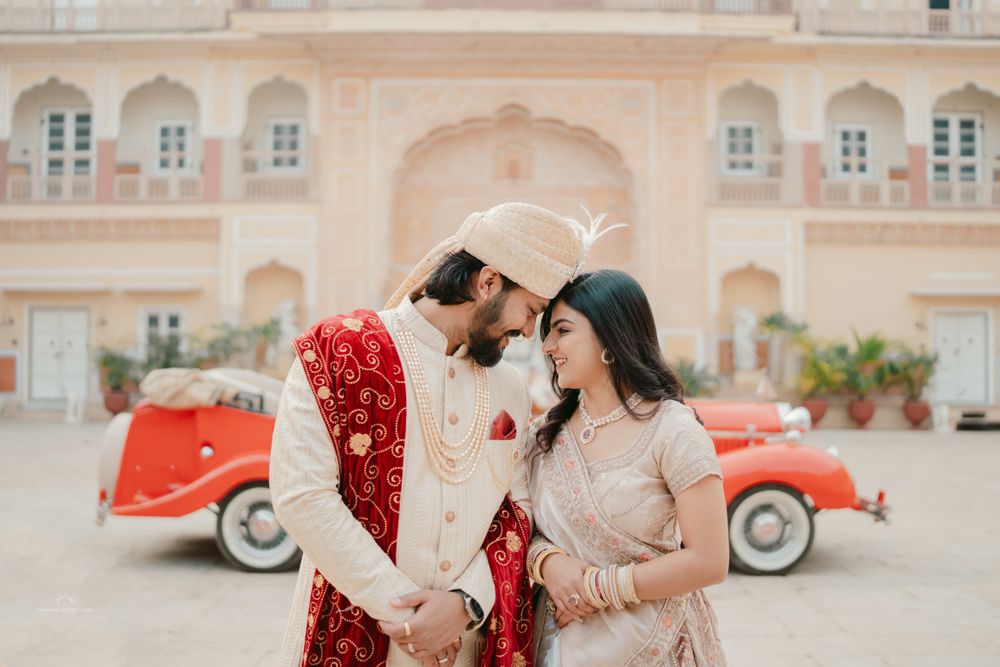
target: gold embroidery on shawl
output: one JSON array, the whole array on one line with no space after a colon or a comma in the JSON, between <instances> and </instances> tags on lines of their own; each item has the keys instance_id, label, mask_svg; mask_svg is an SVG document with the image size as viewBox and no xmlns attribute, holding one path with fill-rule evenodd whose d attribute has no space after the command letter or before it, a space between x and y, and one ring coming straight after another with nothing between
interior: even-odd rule
<instances>
[{"instance_id":1,"label":"gold embroidery on shawl","mask_svg":"<svg viewBox=\"0 0 1000 667\"><path fill-rule=\"evenodd\" d=\"M522 541L519 535L514 531L508 531L506 535L506 545L508 550L512 552L517 552L521 550L522 546Z\"/></svg>"},{"instance_id":2,"label":"gold embroidery on shawl","mask_svg":"<svg viewBox=\"0 0 1000 667\"><path fill-rule=\"evenodd\" d=\"M360 456L367 454L372 442L371 436L363 433L356 433L349 439L349 446L353 454Z\"/></svg>"}]
</instances>

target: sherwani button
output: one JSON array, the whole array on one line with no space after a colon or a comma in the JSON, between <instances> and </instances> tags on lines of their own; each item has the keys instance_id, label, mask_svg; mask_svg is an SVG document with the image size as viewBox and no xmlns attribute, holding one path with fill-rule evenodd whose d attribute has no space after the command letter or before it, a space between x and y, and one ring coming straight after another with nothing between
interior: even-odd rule
<instances>
[{"instance_id":1,"label":"sherwani button","mask_svg":"<svg viewBox=\"0 0 1000 667\"><path fill-rule=\"evenodd\" d=\"M446 522L450 523L454 522L454 521L456 517L455 513L451 511L449 511L445 514L445 518Z\"/></svg>"},{"instance_id":2,"label":"sherwani button","mask_svg":"<svg viewBox=\"0 0 1000 667\"><path fill-rule=\"evenodd\" d=\"M451 563L450 562L446 560L441 563L440 566L441 571L445 572L449 571L451 567Z\"/></svg>"},{"instance_id":3,"label":"sherwani button","mask_svg":"<svg viewBox=\"0 0 1000 667\"><path fill-rule=\"evenodd\" d=\"M459 419L456 413L451 413L448 418L448 420L451 425L455 425L458 423Z\"/></svg>"},{"instance_id":4,"label":"sherwani button","mask_svg":"<svg viewBox=\"0 0 1000 667\"><path fill-rule=\"evenodd\" d=\"M456 374L456 372L454 368L449 368L448 371L448 376L450 379L454 379Z\"/></svg>"},{"instance_id":5,"label":"sherwani button","mask_svg":"<svg viewBox=\"0 0 1000 667\"><path fill-rule=\"evenodd\" d=\"M303 354L303 359L307 362L312 362L316 360L316 355L314 351L310 350L306 350Z\"/></svg>"},{"instance_id":6,"label":"sherwani button","mask_svg":"<svg viewBox=\"0 0 1000 667\"><path fill-rule=\"evenodd\" d=\"M330 389L324 385L317 390L317 394L320 399L326 399L330 397L331 393Z\"/></svg>"}]
</instances>

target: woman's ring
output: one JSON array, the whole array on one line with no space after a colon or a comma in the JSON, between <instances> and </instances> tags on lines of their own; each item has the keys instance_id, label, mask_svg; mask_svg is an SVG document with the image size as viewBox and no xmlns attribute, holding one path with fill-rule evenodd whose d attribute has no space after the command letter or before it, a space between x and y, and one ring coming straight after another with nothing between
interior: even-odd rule
<instances>
[{"instance_id":1,"label":"woman's ring","mask_svg":"<svg viewBox=\"0 0 1000 667\"><path fill-rule=\"evenodd\" d=\"M413 643L408 643L407 648L408 646L408 651L412 654L416 653L415 647L414 647Z\"/></svg>"},{"instance_id":2,"label":"woman's ring","mask_svg":"<svg viewBox=\"0 0 1000 667\"><path fill-rule=\"evenodd\" d=\"M567 600L572 606L576 606L579 604L580 598L577 593L574 593L568 596Z\"/></svg>"},{"instance_id":3,"label":"woman's ring","mask_svg":"<svg viewBox=\"0 0 1000 667\"><path fill-rule=\"evenodd\" d=\"M439 664L443 664L448 662L449 658L447 655L445 657L441 659L437 659L437 661Z\"/></svg>"},{"instance_id":4,"label":"woman's ring","mask_svg":"<svg viewBox=\"0 0 1000 667\"><path fill-rule=\"evenodd\" d=\"M412 630L409 624L409 623L404 621L403 625L404 631L404 636L409 638L412 634Z\"/></svg>"}]
</instances>

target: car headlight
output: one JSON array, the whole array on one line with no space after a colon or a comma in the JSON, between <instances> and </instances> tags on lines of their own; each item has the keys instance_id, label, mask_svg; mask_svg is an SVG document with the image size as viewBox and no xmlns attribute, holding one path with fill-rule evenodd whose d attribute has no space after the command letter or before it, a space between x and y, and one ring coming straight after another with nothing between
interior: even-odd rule
<instances>
[{"instance_id":1,"label":"car headlight","mask_svg":"<svg viewBox=\"0 0 1000 667\"><path fill-rule=\"evenodd\" d=\"M796 431L804 433L810 430L812 425L811 416L808 410L804 407L799 406L789 411L782 416L782 425L784 432Z\"/></svg>"}]
</instances>

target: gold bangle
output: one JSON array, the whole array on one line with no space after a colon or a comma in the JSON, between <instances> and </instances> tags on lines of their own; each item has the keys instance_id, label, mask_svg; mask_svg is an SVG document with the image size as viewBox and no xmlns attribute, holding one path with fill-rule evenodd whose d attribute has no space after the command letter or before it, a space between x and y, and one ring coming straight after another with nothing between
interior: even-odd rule
<instances>
[{"instance_id":1,"label":"gold bangle","mask_svg":"<svg viewBox=\"0 0 1000 667\"><path fill-rule=\"evenodd\" d=\"M544 560L552 555L557 554L567 555L566 551L558 547L552 547L544 551L536 558L534 568L536 584L537 583L544 586L544 581L541 570Z\"/></svg>"}]
</instances>

